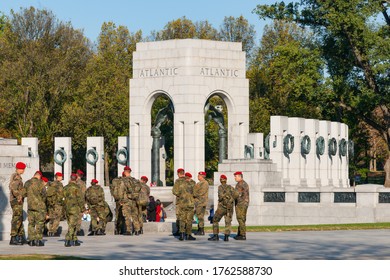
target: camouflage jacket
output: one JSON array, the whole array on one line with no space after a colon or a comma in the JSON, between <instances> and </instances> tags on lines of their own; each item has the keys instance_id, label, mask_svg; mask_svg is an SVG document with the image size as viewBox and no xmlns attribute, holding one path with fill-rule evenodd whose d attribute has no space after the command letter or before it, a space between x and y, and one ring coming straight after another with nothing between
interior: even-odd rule
<instances>
[{"instance_id":1,"label":"camouflage jacket","mask_svg":"<svg viewBox=\"0 0 390 280\"><path fill-rule=\"evenodd\" d=\"M79 185L75 182L70 181L68 185L64 187L64 203L67 215L68 214L81 214L84 209L84 201L83 197L82 192Z\"/></svg>"},{"instance_id":2,"label":"camouflage jacket","mask_svg":"<svg viewBox=\"0 0 390 280\"><path fill-rule=\"evenodd\" d=\"M181 195L181 189L184 188L187 183L187 180L186 182L185 177L180 177L177 179L176 180L172 189L172 194L176 196L176 204L181 205L181 198L180 193Z\"/></svg>"},{"instance_id":3,"label":"camouflage jacket","mask_svg":"<svg viewBox=\"0 0 390 280\"><path fill-rule=\"evenodd\" d=\"M238 197L236 200L236 205L248 205L250 200L249 199L249 187L247 183L243 180L237 183L235 188L238 192Z\"/></svg>"},{"instance_id":4,"label":"camouflage jacket","mask_svg":"<svg viewBox=\"0 0 390 280\"><path fill-rule=\"evenodd\" d=\"M22 177L19 174L15 172L15 173L11 175L9 186L10 194L10 201L12 205L17 204L23 204L23 199L26 195L25 189L23 185Z\"/></svg>"},{"instance_id":5,"label":"camouflage jacket","mask_svg":"<svg viewBox=\"0 0 390 280\"><path fill-rule=\"evenodd\" d=\"M91 185L86 191L86 201L88 205L89 208L96 206L103 206L104 208L105 202L105 197L103 188L99 185Z\"/></svg>"},{"instance_id":6,"label":"camouflage jacket","mask_svg":"<svg viewBox=\"0 0 390 280\"><path fill-rule=\"evenodd\" d=\"M136 179L133 177L124 177L123 180L125 186L127 197L128 199L133 200L137 200L142 187L140 181Z\"/></svg>"},{"instance_id":7,"label":"camouflage jacket","mask_svg":"<svg viewBox=\"0 0 390 280\"><path fill-rule=\"evenodd\" d=\"M195 185L194 189L195 205L198 206L206 206L208 202L208 195L209 185L206 179L202 181L200 181Z\"/></svg>"},{"instance_id":8,"label":"camouflage jacket","mask_svg":"<svg viewBox=\"0 0 390 280\"><path fill-rule=\"evenodd\" d=\"M26 181L25 185L27 196L27 200L28 210L38 211L42 211L46 212L46 188L43 181L37 178L34 177L27 181Z\"/></svg>"},{"instance_id":9,"label":"camouflage jacket","mask_svg":"<svg viewBox=\"0 0 390 280\"><path fill-rule=\"evenodd\" d=\"M238 198L238 194L237 190L230 185L224 184L218 186L218 207L220 207L228 209L233 209L234 203L234 201Z\"/></svg>"},{"instance_id":10,"label":"camouflage jacket","mask_svg":"<svg viewBox=\"0 0 390 280\"><path fill-rule=\"evenodd\" d=\"M63 205L63 184L59 181L54 181L49 184L48 185L46 190L47 202L47 206L49 207L53 207L56 205Z\"/></svg>"},{"instance_id":11,"label":"camouflage jacket","mask_svg":"<svg viewBox=\"0 0 390 280\"><path fill-rule=\"evenodd\" d=\"M76 182L79 186L82 194L82 198L85 204L85 200L86 188L87 190L86 184L83 180L79 179L77 180L76 181Z\"/></svg>"}]
</instances>

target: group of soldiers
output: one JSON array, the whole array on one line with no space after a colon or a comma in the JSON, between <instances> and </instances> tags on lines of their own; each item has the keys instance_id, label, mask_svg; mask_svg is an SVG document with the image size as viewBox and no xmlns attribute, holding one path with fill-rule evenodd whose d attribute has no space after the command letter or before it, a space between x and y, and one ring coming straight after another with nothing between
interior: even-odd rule
<instances>
[{"instance_id":1,"label":"group of soldiers","mask_svg":"<svg viewBox=\"0 0 390 280\"><path fill-rule=\"evenodd\" d=\"M131 169L129 166L125 166L121 177L113 179L110 189L111 194L115 201L115 225L114 234L133 235L137 236L143 233L143 225L150 194L150 187L146 184L148 180L147 176L142 176L139 180L131 176Z\"/></svg>"},{"instance_id":2,"label":"group of soldiers","mask_svg":"<svg viewBox=\"0 0 390 280\"><path fill-rule=\"evenodd\" d=\"M192 179L192 175L180 167L177 171L178 178L175 182L173 187L172 192L176 197L176 221L177 231L174 235L179 236L179 241L188 240L197 240L192 235L192 224L194 213L198 219L198 229L195 235L204 235L204 217L208 200L208 195L209 185L206 179L206 173L202 171L198 173L198 184ZM249 203L249 185L244 181L242 172L239 171L234 173L234 178L237 183L235 188L227 184L227 177L223 173L220 177L221 185L218 186L218 206L213 219L213 236L208 239L210 241L219 241L219 223L223 216L225 219L225 232L224 241L229 241L229 237L231 232L231 225L234 207L235 208L237 220L239 224L238 232L234 239L239 240L246 240L246 216Z\"/></svg>"},{"instance_id":3,"label":"group of soldiers","mask_svg":"<svg viewBox=\"0 0 390 280\"><path fill-rule=\"evenodd\" d=\"M46 224L47 236L59 236L58 230L61 219L65 215L68 225L68 231L65 237L65 247L80 246L77 236L81 228L82 215L87 212L91 215L91 226L92 230L90 235L105 235L105 229L107 217L110 211L108 204L105 202L104 191L96 179L91 180L91 185L87 190L85 182L81 179L84 174L80 169L75 173L71 174L69 183L64 187L61 181L63 180L63 173L56 172L54 181L50 182L40 171L36 171L33 177L24 183L21 176L24 173L26 166L23 162L16 163L16 171L11 176L9 188L10 190L10 202L12 210L11 231L10 245L20 245L27 244L31 246L44 246L43 235ZM26 240L23 223L23 206L25 197L27 201L28 237Z\"/></svg>"}]
</instances>

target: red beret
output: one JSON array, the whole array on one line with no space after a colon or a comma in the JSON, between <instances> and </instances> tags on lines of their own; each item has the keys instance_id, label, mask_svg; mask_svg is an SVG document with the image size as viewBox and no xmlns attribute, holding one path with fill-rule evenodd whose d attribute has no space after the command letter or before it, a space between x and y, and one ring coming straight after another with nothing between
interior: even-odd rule
<instances>
[{"instance_id":1,"label":"red beret","mask_svg":"<svg viewBox=\"0 0 390 280\"><path fill-rule=\"evenodd\" d=\"M240 171L238 171L233 174L235 175L242 175L242 172Z\"/></svg>"},{"instance_id":2,"label":"red beret","mask_svg":"<svg viewBox=\"0 0 390 280\"><path fill-rule=\"evenodd\" d=\"M72 173L71 175L71 179L73 176L73 178L77 178L77 174L76 173Z\"/></svg>"},{"instance_id":3,"label":"red beret","mask_svg":"<svg viewBox=\"0 0 390 280\"><path fill-rule=\"evenodd\" d=\"M223 174L220 176L220 180L221 179L227 180L227 176Z\"/></svg>"},{"instance_id":4,"label":"red beret","mask_svg":"<svg viewBox=\"0 0 390 280\"><path fill-rule=\"evenodd\" d=\"M22 162L17 162L16 165L16 169L25 169L26 168L26 164Z\"/></svg>"},{"instance_id":5,"label":"red beret","mask_svg":"<svg viewBox=\"0 0 390 280\"><path fill-rule=\"evenodd\" d=\"M148 177L144 176L143 177L142 175L141 180L144 180L146 183L148 181Z\"/></svg>"},{"instance_id":6,"label":"red beret","mask_svg":"<svg viewBox=\"0 0 390 280\"><path fill-rule=\"evenodd\" d=\"M85 174L84 173L82 170L78 169L76 173L81 176Z\"/></svg>"},{"instance_id":7,"label":"red beret","mask_svg":"<svg viewBox=\"0 0 390 280\"><path fill-rule=\"evenodd\" d=\"M177 168L177 173L185 172L184 171L184 169L183 168L179 168L178 170Z\"/></svg>"},{"instance_id":8,"label":"red beret","mask_svg":"<svg viewBox=\"0 0 390 280\"><path fill-rule=\"evenodd\" d=\"M94 179L93 180L92 178L91 183L93 183L97 184L98 182L98 180Z\"/></svg>"},{"instance_id":9,"label":"red beret","mask_svg":"<svg viewBox=\"0 0 390 280\"><path fill-rule=\"evenodd\" d=\"M188 172L186 174L185 172L185 177L192 178L192 174Z\"/></svg>"},{"instance_id":10,"label":"red beret","mask_svg":"<svg viewBox=\"0 0 390 280\"><path fill-rule=\"evenodd\" d=\"M124 169L124 171L130 171L131 173L132 169L128 166L125 166Z\"/></svg>"},{"instance_id":11,"label":"red beret","mask_svg":"<svg viewBox=\"0 0 390 280\"><path fill-rule=\"evenodd\" d=\"M48 178L44 177L42 177L41 180L45 182L48 182Z\"/></svg>"},{"instance_id":12,"label":"red beret","mask_svg":"<svg viewBox=\"0 0 390 280\"><path fill-rule=\"evenodd\" d=\"M206 176L206 172L202 171L198 173L199 175Z\"/></svg>"},{"instance_id":13,"label":"red beret","mask_svg":"<svg viewBox=\"0 0 390 280\"><path fill-rule=\"evenodd\" d=\"M59 176L63 177L63 174L60 172L59 172L55 173L56 178L57 177L61 177Z\"/></svg>"},{"instance_id":14,"label":"red beret","mask_svg":"<svg viewBox=\"0 0 390 280\"><path fill-rule=\"evenodd\" d=\"M35 175L38 174L42 177L43 176L42 172L38 170L38 171L35 172Z\"/></svg>"}]
</instances>

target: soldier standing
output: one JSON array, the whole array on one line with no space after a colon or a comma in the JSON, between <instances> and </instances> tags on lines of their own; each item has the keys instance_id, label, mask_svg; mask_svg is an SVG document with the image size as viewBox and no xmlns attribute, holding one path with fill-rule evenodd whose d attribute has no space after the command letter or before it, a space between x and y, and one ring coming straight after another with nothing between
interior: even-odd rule
<instances>
[{"instance_id":1,"label":"soldier standing","mask_svg":"<svg viewBox=\"0 0 390 280\"><path fill-rule=\"evenodd\" d=\"M106 221L105 197L103 188L98 184L98 180L92 178L91 185L86 192L86 200L91 217L91 228L92 230L89 236L96 235L105 235Z\"/></svg>"},{"instance_id":2,"label":"soldier standing","mask_svg":"<svg viewBox=\"0 0 390 280\"><path fill-rule=\"evenodd\" d=\"M142 176L140 180L141 184L141 189L139 198L138 203L139 219L140 229L140 233L143 234L143 229L144 215L147 216L147 210L146 210L149 200L150 192L150 188L146 183L148 182L148 178L146 176Z\"/></svg>"},{"instance_id":3,"label":"soldier standing","mask_svg":"<svg viewBox=\"0 0 390 280\"><path fill-rule=\"evenodd\" d=\"M194 234L197 235L204 235L204 217L208 200L208 195L209 185L206 179L206 173L202 171L198 173L198 178L199 182L195 185L194 189L195 205L195 214L197 215L199 223L198 224L198 231Z\"/></svg>"},{"instance_id":4,"label":"soldier standing","mask_svg":"<svg viewBox=\"0 0 390 280\"><path fill-rule=\"evenodd\" d=\"M115 202L115 225L114 234L116 235L124 233L123 231L124 223L124 216L123 216L121 200L123 199L123 195L125 194L124 187L123 177L125 176L123 171L122 173L122 177L118 177L113 179L110 189L110 192Z\"/></svg>"},{"instance_id":5,"label":"soldier standing","mask_svg":"<svg viewBox=\"0 0 390 280\"><path fill-rule=\"evenodd\" d=\"M140 225L139 220L138 207L137 202L139 198L139 194L141 190L141 185L139 181L133 177L131 177L131 167L126 166L124 170L125 175L124 180L123 178L127 196L126 202L123 206L123 211L127 230L126 234L127 236L132 224L134 230L134 234L138 236L140 233Z\"/></svg>"},{"instance_id":6,"label":"soldier standing","mask_svg":"<svg viewBox=\"0 0 390 280\"><path fill-rule=\"evenodd\" d=\"M43 236L44 224L47 213L46 204L46 185L49 179L42 177L42 173L40 171L36 171L33 177L25 183L26 192L28 209L28 240L29 238L28 244L31 246L44 246L43 240Z\"/></svg>"},{"instance_id":7,"label":"soldier standing","mask_svg":"<svg viewBox=\"0 0 390 280\"><path fill-rule=\"evenodd\" d=\"M24 200L25 192L21 175L24 173L26 166L23 162L18 162L15 167L16 167L15 173L11 175L9 187L10 193L10 203L12 211L11 230L11 234L10 245L22 245L26 242L24 229L23 222L23 204Z\"/></svg>"},{"instance_id":8,"label":"soldier standing","mask_svg":"<svg viewBox=\"0 0 390 280\"><path fill-rule=\"evenodd\" d=\"M195 206L193 191L194 193L194 189L196 182L192 178L192 174L187 172L185 175L186 184L182 184L180 189L181 205L181 215L182 219L180 222L180 231L181 235L179 240L183 240L183 238L186 240L197 240L192 235L192 225L194 210L194 204Z\"/></svg>"},{"instance_id":9,"label":"soldier standing","mask_svg":"<svg viewBox=\"0 0 390 280\"><path fill-rule=\"evenodd\" d=\"M65 238L65 247L75 246L79 246L81 245L77 238L77 230L78 220L81 220L81 215L84 210L84 199L81 190L79 186L76 182L77 178L77 174L72 174L69 181L68 185L64 187L64 204L68 226L68 231Z\"/></svg>"},{"instance_id":10,"label":"soldier standing","mask_svg":"<svg viewBox=\"0 0 390 280\"><path fill-rule=\"evenodd\" d=\"M227 179L226 175L222 174L220 178L221 185L218 186L218 205L217 209L213 218L213 236L207 240L212 241L219 241L219 222L224 216L225 222L225 234L224 241L229 241L229 237L231 230L231 226L232 218L233 214L234 202L238 197L238 193L232 186L227 184Z\"/></svg>"},{"instance_id":11,"label":"soldier standing","mask_svg":"<svg viewBox=\"0 0 390 280\"><path fill-rule=\"evenodd\" d=\"M76 232L79 237L82 233L81 232L82 216L86 209L85 195L86 191L86 184L82 179L83 175L84 177L84 173L82 170L78 169L76 172L77 178L76 182L79 186L82 194L82 197L84 205L82 213L80 214L80 218L77 223L77 228Z\"/></svg>"},{"instance_id":12,"label":"soldier standing","mask_svg":"<svg viewBox=\"0 0 390 280\"><path fill-rule=\"evenodd\" d=\"M237 236L233 239L240 240L246 240L246 224L245 226L246 220L247 211L249 204L249 187L247 183L243 180L243 176L242 172L239 171L234 173L235 180L237 183L235 189L236 189L238 193L238 197L236 200L235 204L236 204L235 208L237 220L239 224Z\"/></svg>"},{"instance_id":13,"label":"soldier standing","mask_svg":"<svg viewBox=\"0 0 390 280\"><path fill-rule=\"evenodd\" d=\"M184 180L185 182L185 173L184 169L180 168L177 170L178 180L177 178L172 189L173 196L174 194L176 198L176 232L172 235L177 236L181 235L180 234L180 218L181 220L180 214L181 216L180 206L181 200L179 190L181 183L182 185Z\"/></svg>"},{"instance_id":14,"label":"soldier standing","mask_svg":"<svg viewBox=\"0 0 390 280\"><path fill-rule=\"evenodd\" d=\"M47 201L47 206L49 218L48 225L47 223L48 235L49 237L54 236L59 236L58 229L63 211L63 185L61 181L63 180L63 174L58 171L55 175L55 180L49 184L46 191Z\"/></svg>"}]
</instances>

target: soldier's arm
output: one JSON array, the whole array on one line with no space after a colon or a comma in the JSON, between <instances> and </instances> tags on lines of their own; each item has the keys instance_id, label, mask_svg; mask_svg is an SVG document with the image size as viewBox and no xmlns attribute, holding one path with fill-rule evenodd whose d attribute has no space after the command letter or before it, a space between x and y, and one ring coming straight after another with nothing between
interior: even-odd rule
<instances>
[{"instance_id":1,"label":"soldier's arm","mask_svg":"<svg viewBox=\"0 0 390 280\"><path fill-rule=\"evenodd\" d=\"M25 196L23 192L24 187L19 187L22 185L22 181L18 179L12 179L12 182L10 184L10 188L12 195L16 197L18 200L24 197Z\"/></svg>"}]
</instances>

